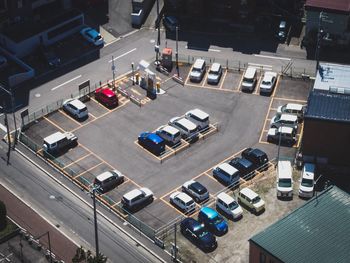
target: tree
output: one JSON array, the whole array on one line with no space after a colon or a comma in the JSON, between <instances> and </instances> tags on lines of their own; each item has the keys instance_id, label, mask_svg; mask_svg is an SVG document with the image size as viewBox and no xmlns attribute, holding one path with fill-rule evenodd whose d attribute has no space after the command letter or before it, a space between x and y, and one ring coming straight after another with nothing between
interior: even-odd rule
<instances>
[{"instance_id":1,"label":"tree","mask_svg":"<svg viewBox=\"0 0 350 263\"><path fill-rule=\"evenodd\" d=\"M99 254L98 256L94 256L90 250L87 251L86 252L82 246L78 248L77 248L75 256L72 258L72 262L75 263L106 263L107 261L107 257L100 253Z\"/></svg>"},{"instance_id":2,"label":"tree","mask_svg":"<svg viewBox=\"0 0 350 263\"><path fill-rule=\"evenodd\" d=\"M6 227L7 223L7 212L5 204L0 200L0 231L1 231Z\"/></svg>"}]
</instances>

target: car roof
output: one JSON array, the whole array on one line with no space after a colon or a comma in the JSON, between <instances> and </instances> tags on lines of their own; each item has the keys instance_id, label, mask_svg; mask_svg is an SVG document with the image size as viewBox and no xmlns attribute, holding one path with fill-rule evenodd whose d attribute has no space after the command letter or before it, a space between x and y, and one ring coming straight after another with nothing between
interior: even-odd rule
<instances>
[{"instance_id":1,"label":"car roof","mask_svg":"<svg viewBox=\"0 0 350 263\"><path fill-rule=\"evenodd\" d=\"M308 179L312 179L312 180L314 179L315 165L311 163L305 163L303 169L303 177Z\"/></svg>"},{"instance_id":2,"label":"car roof","mask_svg":"<svg viewBox=\"0 0 350 263\"><path fill-rule=\"evenodd\" d=\"M192 110L191 110L186 113L187 114L185 115L190 114L194 115L201 119L205 119L209 117L209 115L205 112L197 108Z\"/></svg>"},{"instance_id":3,"label":"car roof","mask_svg":"<svg viewBox=\"0 0 350 263\"><path fill-rule=\"evenodd\" d=\"M280 22L279 27L281 28L285 28L286 26L286 20L285 22L284 20Z\"/></svg>"},{"instance_id":4,"label":"car roof","mask_svg":"<svg viewBox=\"0 0 350 263\"><path fill-rule=\"evenodd\" d=\"M51 144L63 139L67 136L61 132L56 132L44 138L44 141L49 144Z\"/></svg>"},{"instance_id":5,"label":"car roof","mask_svg":"<svg viewBox=\"0 0 350 263\"><path fill-rule=\"evenodd\" d=\"M206 188L200 183L196 181L192 181L192 183L190 185L195 189L199 191L201 190L205 190Z\"/></svg>"},{"instance_id":6,"label":"car roof","mask_svg":"<svg viewBox=\"0 0 350 263\"><path fill-rule=\"evenodd\" d=\"M288 103L285 105L286 109L297 110L301 111L303 109L304 105L300 104L292 103Z\"/></svg>"},{"instance_id":7,"label":"car roof","mask_svg":"<svg viewBox=\"0 0 350 263\"><path fill-rule=\"evenodd\" d=\"M112 176L114 175L109 171L106 171L101 174L97 176L96 177L97 180L99 181L103 181Z\"/></svg>"},{"instance_id":8,"label":"car roof","mask_svg":"<svg viewBox=\"0 0 350 263\"><path fill-rule=\"evenodd\" d=\"M123 198L129 200L133 199L133 198L142 194L141 190L139 189L136 189L132 190L124 195Z\"/></svg>"},{"instance_id":9,"label":"car roof","mask_svg":"<svg viewBox=\"0 0 350 263\"><path fill-rule=\"evenodd\" d=\"M189 120L185 118L181 118L176 121L177 122L182 125L191 130L196 128L197 127L194 123Z\"/></svg>"},{"instance_id":10,"label":"car roof","mask_svg":"<svg viewBox=\"0 0 350 263\"><path fill-rule=\"evenodd\" d=\"M160 129L165 131L173 135L174 135L180 131L176 128L169 125L165 125L165 126L160 127Z\"/></svg>"},{"instance_id":11,"label":"car roof","mask_svg":"<svg viewBox=\"0 0 350 263\"><path fill-rule=\"evenodd\" d=\"M190 202L191 200L192 202L192 198L188 195L187 194L182 192L178 192L177 196L176 194L176 198L177 198L185 202L186 203Z\"/></svg>"},{"instance_id":12,"label":"car roof","mask_svg":"<svg viewBox=\"0 0 350 263\"><path fill-rule=\"evenodd\" d=\"M85 31L87 32L93 37L95 37L99 35L99 33L97 32L98 31L92 28L90 28L87 30Z\"/></svg>"},{"instance_id":13,"label":"car roof","mask_svg":"<svg viewBox=\"0 0 350 263\"><path fill-rule=\"evenodd\" d=\"M84 103L77 99L74 99L68 102L80 110L86 107L86 105Z\"/></svg>"},{"instance_id":14,"label":"car roof","mask_svg":"<svg viewBox=\"0 0 350 263\"><path fill-rule=\"evenodd\" d=\"M282 126L280 128L279 126L278 132L291 134L292 132L293 134L294 129L292 127Z\"/></svg>"},{"instance_id":15,"label":"car roof","mask_svg":"<svg viewBox=\"0 0 350 263\"><path fill-rule=\"evenodd\" d=\"M220 164L216 167L218 167L231 175L239 171L234 167L227 163L223 163L221 164Z\"/></svg>"},{"instance_id":16,"label":"car roof","mask_svg":"<svg viewBox=\"0 0 350 263\"><path fill-rule=\"evenodd\" d=\"M249 66L246 71L244 75L244 77L249 78L253 78L256 71L256 68L252 67Z\"/></svg>"},{"instance_id":17,"label":"car roof","mask_svg":"<svg viewBox=\"0 0 350 263\"><path fill-rule=\"evenodd\" d=\"M257 148L254 149L253 148L251 152L250 150L250 154L254 155L258 157L266 155L266 153L261 150Z\"/></svg>"},{"instance_id":18,"label":"car roof","mask_svg":"<svg viewBox=\"0 0 350 263\"><path fill-rule=\"evenodd\" d=\"M278 177L280 178L291 179L292 177L292 166L290 161L286 160L280 160L282 161L278 161Z\"/></svg>"},{"instance_id":19,"label":"car roof","mask_svg":"<svg viewBox=\"0 0 350 263\"><path fill-rule=\"evenodd\" d=\"M241 193L248 197L248 198L253 199L258 196L258 194L254 192L254 191L249 188L246 187L246 188L241 189L240 192Z\"/></svg>"},{"instance_id":20,"label":"car roof","mask_svg":"<svg viewBox=\"0 0 350 263\"><path fill-rule=\"evenodd\" d=\"M207 207L202 207L200 211L201 212L207 215L209 219L210 218L213 218L217 216L218 215L217 211L214 210L214 209Z\"/></svg>"},{"instance_id":21,"label":"car roof","mask_svg":"<svg viewBox=\"0 0 350 263\"><path fill-rule=\"evenodd\" d=\"M211 66L210 70L213 71L217 71L215 72L219 71L220 67L221 67L220 63L213 63Z\"/></svg>"},{"instance_id":22,"label":"car roof","mask_svg":"<svg viewBox=\"0 0 350 263\"><path fill-rule=\"evenodd\" d=\"M228 204L232 203L234 200L235 202L234 198L227 194L223 192L217 195L217 199L221 199L224 202Z\"/></svg>"},{"instance_id":23,"label":"car roof","mask_svg":"<svg viewBox=\"0 0 350 263\"><path fill-rule=\"evenodd\" d=\"M244 167L248 167L253 165L253 163L248 160L244 158L236 157L239 163L243 165Z\"/></svg>"},{"instance_id":24,"label":"car roof","mask_svg":"<svg viewBox=\"0 0 350 263\"><path fill-rule=\"evenodd\" d=\"M294 121L297 121L297 117L296 115L288 114L282 114L280 118L280 120L292 121L296 122Z\"/></svg>"},{"instance_id":25,"label":"car roof","mask_svg":"<svg viewBox=\"0 0 350 263\"><path fill-rule=\"evenodd\" d=\"M108 88L104 89L103 89L99 92L101 92L108 97L111 97L116 95L115 92Z\"/></svg>"},{"instance_id":26,"label":"car roof","mask_svg":"<svg viewBox=\"0 0 350 263\"><path fill-rule=\"evenodd\" d=\"M273 77L276 77L277 75L277 73L269 71L267 72L265 72L264 75L263 81L271 81Z\"/></svg>"},{"instance_id":27,"label":"car roof","mask_svg":"<svg viewBox=\"0 0 350 263\"><path fill-rule=\"evenodd\" d=\"M201 68L203 63L204 63L206 62L202 59L196 59L195 64L194 62L193 68Z\"/></svg>"},{"instance_id":28,"label":"car roof","mask_svg":"<svg viewBox=\"0 0 350 263\"><path fill-rule=\"evenodd\" d=\"M159 143L163 141L163 139L161 137L154 133L148 133L147 138L156 143Z\"/></svg>"}]
</instances>

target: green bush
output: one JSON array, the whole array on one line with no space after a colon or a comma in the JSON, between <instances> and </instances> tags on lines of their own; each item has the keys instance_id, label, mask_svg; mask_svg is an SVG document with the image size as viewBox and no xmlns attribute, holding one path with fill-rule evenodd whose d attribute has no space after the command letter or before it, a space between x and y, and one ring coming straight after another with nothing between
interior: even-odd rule
<instances>
[{"instance_id":1,"label":"green bush","mask_svg":"<svg viewBox=\"0 0 350 263\"><path fill-rule=\"evenodd\" d=\"M5 204L0 200L0 231L1 231L6 228L7 222L7 212Z\"/></svg>"}]
</instances>

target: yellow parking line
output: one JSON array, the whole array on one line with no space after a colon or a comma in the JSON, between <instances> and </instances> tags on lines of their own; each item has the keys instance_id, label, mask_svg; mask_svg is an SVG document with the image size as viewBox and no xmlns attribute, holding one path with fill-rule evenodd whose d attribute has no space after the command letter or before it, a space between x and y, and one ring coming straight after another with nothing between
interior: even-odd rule
<instances>
[{"instance_id":1,"label":"yellow parking line","mask_svg":"<svg viewBox=\"0 0 350 263\"><path fill-rule=\"evenodd\" d=\"M286 101L297 102L305 103L308 101L304 100L292 99L284 98L276 97L273 99Z\"/></svg>"},{"instance_id":2,"label":"yellow parking line","mask_svg":"<svg viewBox=\"0 0 350 263\"><path fill-rule=\"evenodd\" d=\"M66 131L59 126L59 125L54 122L50 120L46 117L44 116L43 118L53 125L57 128L63 132L64 132Z\"/></svg>"},{"instance_id":3,"label":"yellow parking line","mask_svg":"<svg viewBox=\"0 0 350 263\"><path fill-rule=\"evenodd\" d=\"M279 86L278 84L279 84L281 77L281 75L278 75L278 76L275 87L273 93L271 97L275 97L276 92Z\"/></svg>"},{"instance_id":4,"label":"yellow parking line","mask_svg":"<svg viewBox=\"0 0 350 263\"><path fill-rule=\"evenodd\" d=\"M85 155L82 157L67 165L62 168L63 169L65 169L70 166L78 162L91 155L93 154L91 153L87 153L89 154Z\"/></svg>"},{"instance_id":5,"label":"yellow parking line","mask_svg":"<svg viewBox=\"0 0 350 263\"><path fill-rule=\"evenodd\" d=\"M142 95L142 94L133 88L131 88L131 91L135 93L140 96Z\"/></svg>"},{"instance_id":6,"label":"yellow parking line","mask_svg":"<svg viewBox=\"0 0 350 263\"><path fill-rule=\"evenodd\" d=\"M97 167L103 163L105 162L101 162L96 165L84 171L73 177L74 180L84 174L92 170Z\"/></svg>"},{"instance_id":7,"label":"yellow parking line","mask_svg":"<svg viewBox=\"0 0 350 263\"><path fill-rule=\"evenodd\" d=\"M206 86L202 86L194 84L185 84L190 87L201 88L213 90L220 91L234 92L238 92L236 90L224 89L223 87L222 89Z\"/></svg>"},{"instance_id":8,"label":"yellow parking line","mask_svg":"<svg viewBox=\"0 0 350 263\"><path fill-rule=\"evenodd\" d=\"M225 80L228 70L226 68L223 78L221 80L221 85L220 83L219 89L222 89L223 84Z\"/></svg>"},{"instance_id":9,"label":"yellow parking line","mask_svg":"<svg viewBox=\"0 0 350 263\"><path fill-rule=\"evenodd\" d=\"M189 76L191 71L192 71L193 65L192 65L189 72L188 73L185 81L185 85L188 85Z\"/></svg>"},{"instance_id":10,"label":"yellow parking line","mask_svg":"<svg viewBox=\"0 0 350 263\"><path fill-rule=\"evenodd\" d=\"M270 108L270 111L277 111L278 108Z\"/></svg>"},{"instance_id":11,"label":"yellow parking line","mask_svg":"<svg viewBox=\"0 0 350 263\"><path fill-rule=\"evenodd\" d=\"M263 125L261 133L259 140L259 142L262 141L262 137L264 132L263 132L268 118L271 106L274 98L272 96L270 99L270 102L267 112Z\"/></svg>"},{"instance_id":12,"label":"yellow parking line","mask_svg":"<svg viewBox=\"0 0 350 263\"><path fill-rule=\"evenodd\" d=\"M241 91L241 85L244 77L245 71L244 71L242 75L237 89L235 90L240 91Z\"/></svg>"},{"instance_id":13,"label":"yellow parking line","mask_svg":"<svg viewBox=\"0 0 350 263\"><path fill-rule=\"evenodd\" d=\"M80 123L65 112L64 111L59 109L58 112L59 112L66 117L73 121L80 126L83 124Z\"/></svg>"},{"instance_id":14,"label":"yellow parking line","mask_svg":"<svg viewBox=\"0 0 350 263\"><path fill-rule=\"evenodd\" d=\"M174 210L181 214L182 215L186 217L187 215L183 213L178 209L174 206L168 202L164 200L161 198L160 198L162 201Z\"/></svg>"}]
</instances>

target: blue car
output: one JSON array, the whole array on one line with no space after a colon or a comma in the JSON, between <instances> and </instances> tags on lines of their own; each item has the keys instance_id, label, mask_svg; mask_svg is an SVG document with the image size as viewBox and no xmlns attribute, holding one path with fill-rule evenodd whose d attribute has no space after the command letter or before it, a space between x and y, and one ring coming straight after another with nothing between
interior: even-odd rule
<instances>
[{"instance_id":1,"label":"blue car","mask_svg":"<svg viewBox=\"0 0 350 263\"><path fill-rule=\"evenodd\" d=\"M154 154L158 156L162 154L165 150L165 142L161 137L154 133L146 132L144 132L140 134L138 138L138 143L143 147Z\"/></svg>"},{"instance_id":2,"label":"blue car","mask_svg":"<svg viewBox=\"0 0 350 263\"><path fill-rule=\"evenodd\" d=\"M192 218L186 218L181 222L180 227L181 232L184 236L203 250L206 251L213 251L217 246L217 244L216 237L211 233L201 224L199 222Z\"/></svg>"},{"instance_id":3,"label":"blue car","mask_svg":"<svg viewBox=\"0 0 350 263\"><path fill-rule=\"evenodd\" d=\"M202 223L211 231L216 235L220 236L225 234L228 230L228 225L221 215L218 214L215 210L208 207L202 207L198 215L198 221Z\"/></svg>"}]
</instances>

